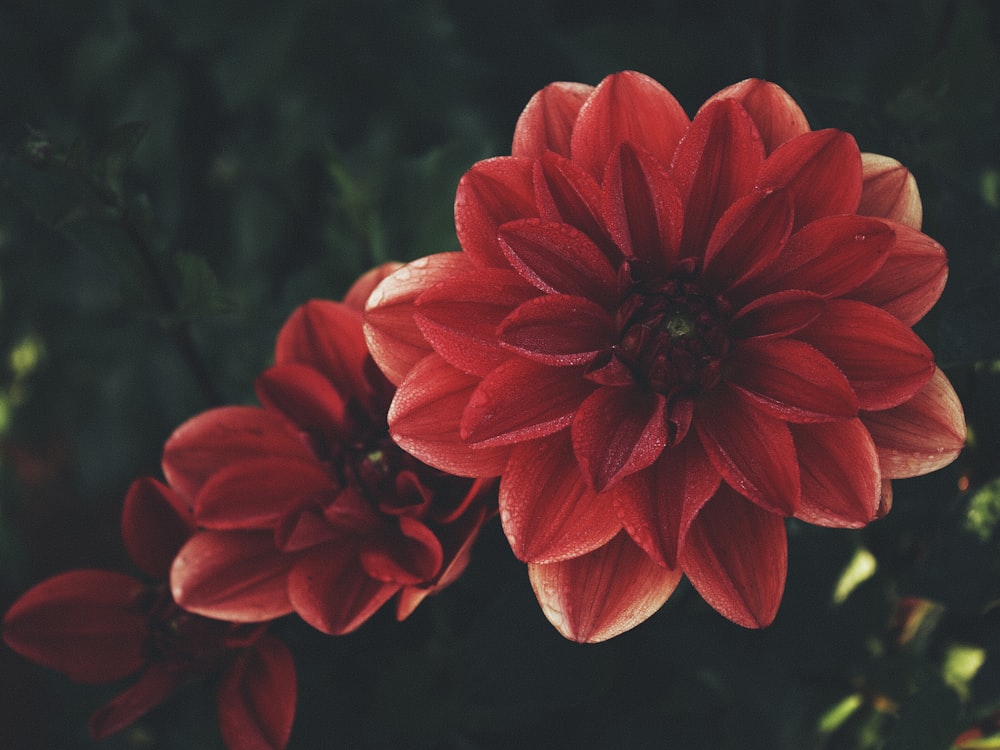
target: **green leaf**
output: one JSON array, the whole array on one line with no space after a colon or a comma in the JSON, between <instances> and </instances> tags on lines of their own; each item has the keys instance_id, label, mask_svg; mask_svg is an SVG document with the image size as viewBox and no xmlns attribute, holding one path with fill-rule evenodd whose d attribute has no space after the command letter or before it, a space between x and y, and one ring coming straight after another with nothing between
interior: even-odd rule
<instances>
[{"instance_id":1,"label":"green leaf","mask_svg":"<svg viewBox=\"0 0 1000 750\"><path fill-rule=\"evenodd\" d=\"M177 308L178 317L182 320L190 321L209 316L235 312L239 307L234 298L224 291L215 274L204 257L190 253L177 253L174 260L180 277L180 290Z\"/></svg>"}]
</instances>

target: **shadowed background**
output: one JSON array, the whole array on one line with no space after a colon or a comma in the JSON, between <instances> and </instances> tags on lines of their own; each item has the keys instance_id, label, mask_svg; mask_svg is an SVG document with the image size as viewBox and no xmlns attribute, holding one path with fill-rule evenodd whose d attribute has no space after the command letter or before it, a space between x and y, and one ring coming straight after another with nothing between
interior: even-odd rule
<instances>
[{"instance_id":1,"label":"shadowed background","mask_svg":"<svg viewBox=\"0 0 1000 750\"><path fill-rule=\"evenodd\" d=\"M594 3L515 0L487 5L443 0L285 3L119 2L56 4L12 0L0 7L0 602L4 611L28 586L69 567L131 569L117 532L121 501L133 477L158 474L159 448L176 425L213 404L251 402L253 377L268 363L277 329L293 308L312 297L335 298L369 265L456 248L451 211L457 179L478 159L509 152L514 122L531 94L552 80L597 81L627 67L656 77L692 114L709 94L747 76L767 77L788 89L814 126L851 131L863 149L897 157L916 175L925 207L924 230L948 249L952 277L939 305L917 327L959 391L970 423L970 446L956 464L929 477L895 482L895 506L888 518L860 531L826 530L790 522L790 570L784 603L772 628L747 632L715 614L685 583L652 620L609 643L588 647L565 642L545 620L496 523L485 531L466 576L400 625L384 611L352 636L328 638L287 617L276 626L297 657L300 699L289 748L502 750L506 748L936 749L1000 708L1000 554L995 527L1000 516L1000 8L988 0L846 0L836 3L685 1ZM1 740L10 748L220 748L212 684L192 685L128 730L100 744L87 740L86 719L115 689L77 686L0 647Z\"/></svg>"}]
</instances>

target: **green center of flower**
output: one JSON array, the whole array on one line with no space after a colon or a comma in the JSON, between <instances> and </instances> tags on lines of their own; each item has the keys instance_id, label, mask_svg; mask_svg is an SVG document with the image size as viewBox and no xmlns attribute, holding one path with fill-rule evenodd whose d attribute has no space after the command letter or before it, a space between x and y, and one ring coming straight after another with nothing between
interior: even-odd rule
<instances>
[{"instance_id":1,"label":"green center of flower","mask_svg":"<svg viewBox=\"0 0 1000 750\"><path fill-rule=\"evenodd\" d=\"M629 366L637 380L649 388L668 396L701 393L714 387L720 379L723 359L731 347L727 332L730 316L730 307L724 299L704 292L690 273L637 284L619 308L617 317L620 335L615 351L619 359Z\"/></svg>"}]
</instances>

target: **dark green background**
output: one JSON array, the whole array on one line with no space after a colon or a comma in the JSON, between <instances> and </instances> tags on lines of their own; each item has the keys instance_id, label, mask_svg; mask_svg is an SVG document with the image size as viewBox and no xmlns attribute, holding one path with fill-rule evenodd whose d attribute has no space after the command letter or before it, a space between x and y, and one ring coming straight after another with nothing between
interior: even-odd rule
<instances>
[{"instance_id":1,"label":"dark green background","mask_svg":"<svg viewBox=\"0 0 1000 750\"><path fill-rule=\"evenodd\" d=\"M213 404L251 401L253 377L267 364L277 327L294 307L312 297L338 298L355 276L373 263L455 249L451 210L457 178L477 159L508 152L514 122L531 93L554 79L595 83L608 73L632 67L658 78L691 113L711 92L750 75L780 82L802 105L813 125L853 132L863 149L895 156L916 174L925 206L924 230L948 248L952 275L941 302L918 327L960 392L972 432L971 445L955 465L927 478L896 482L896 506L888 518L858 532L790 525L790 571L784 603L772 628L745 632L709 609L686 583L648 623L604 645L566 643L545 621L496 524L487 529L466 576L399 626L386 611L351 637L326 638L288 617L276 629L292 645L300 675L300 701L290 748L496 749L629 748L827 750L948 748L952 737L1000 707L1000 559L994 527L1000 516L1000 338L1000 6L988 0L690 1L591 3L512 0L502 3L388 0L364 2L152 2L55 3L7 0L0 16L0 608L44 577L72 567L129 568L116 528L121 500L132 477L158 473L158 450L175 425ZM131 729L98 745L86 739L86 717L116 689L79 687L0 648L0 745L12 748L220 748L211 684L191 686ZM872 553L877 571L838 605L831 599L836 582L858 549ZM900 595L933 602L911 639L890 618ZM986 657L973 679L960 680L946 667L959 645Z\"/></svg>"}]
</instances>

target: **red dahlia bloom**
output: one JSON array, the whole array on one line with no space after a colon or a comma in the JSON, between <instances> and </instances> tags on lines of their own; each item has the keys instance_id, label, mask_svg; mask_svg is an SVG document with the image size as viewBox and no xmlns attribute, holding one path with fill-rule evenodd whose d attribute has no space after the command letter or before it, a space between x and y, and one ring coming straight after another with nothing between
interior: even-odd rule
<instances>
[{"instance_id":1,"label":"red dahlia bloom","mask_svg":"<svg viewBox=\"0 0 1000 750\"><path fill-rule=\"evenodd\" d=\"M324 633L341 634L354 630L395 595L397 618L404 619L426 595L447 585L463 571L481 525L493 512L489 482L454 477L420 463L391 442L385 416L394 391L367 354L360 313L369 292L394 266L375 269L356 283L343 303L315 300L295 310L278 335L274 365L257 380L257 393L265 407L227 407L210 410L186 422L167 440L162 465L169 484L191 504L198 530L180 551L172 567L171 582L175 599L191 612L241 622L265 621L294 611Z\"/></svg>"},{"instance_id":2,"label":"red dahlia bloom","mask_svg":"<svg viewBox=\"0 0 1000 750\"><path fill-rule=\"evenodd\" d=\"M28 591L8 610L3 621L3 638L19 654L83 683L106 684L139 673L137 681L90 717L90 731L94 738L101 739L127 726L164 700L183 682L221 673L218 695L218 715L224 741L231 750L285 748L289 737L296 703L296 677L290 652L280 640L265 633L266 625L248 625L207 619L180 609L171 597L166 581L173 556L194 529L190 512L171 489L149 478L134 481L125 501L122 523L125 544L136 566L159 583L148 584L122 573L98 570L74 570L49 578Z\"/></svg>"},{"instance_id":3,"label":"red dahlia bloom","mask_svg":"<svg viewBox=\"0 0 1000 750\"><path fill-rule=\"evenodd\" d=\"M597 85L554 83L533 96L516 127L512 155L477 163L459 182L454 214L462 252L430 256L396 271L372 294L366 315L369 346L379 366L399 387L389 413L390 431L404 449L440 469L470 476L500 475L500 517L514 553L529 564L531 581L548 618L569 638L595 642L630 628L661 606L684 573L712 607L748 628L766 625L776 616L786 572L786 516L825 526L860 527L889 509L889 479L926 473L952 461L964 444L964 419L955 392L911 327L936 301L946 280L946 257L940 245L919 231L922 208L913 178L903 166L885 157L860 153L851 135L835 130L811 131L801 110L782 88L750 79L715 94L690 121L669 91L644 75L625 71Z\"/></svg>"}]
</instances>

